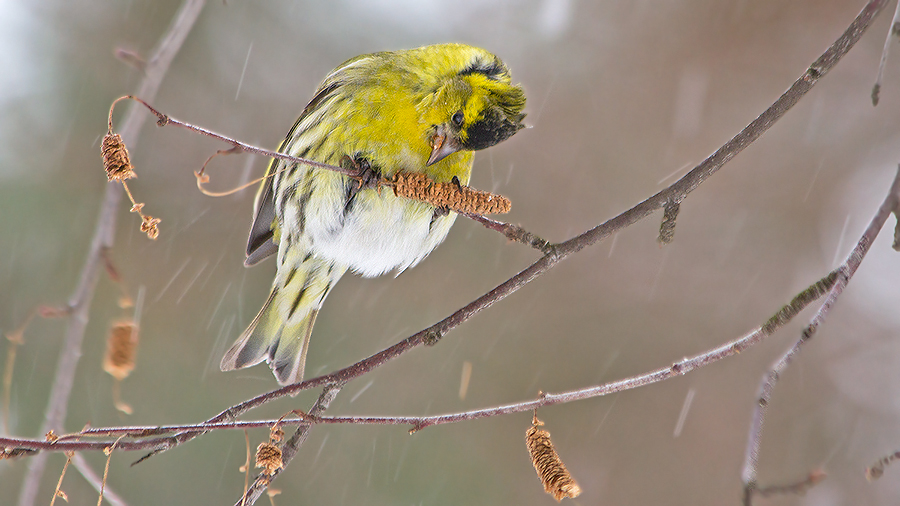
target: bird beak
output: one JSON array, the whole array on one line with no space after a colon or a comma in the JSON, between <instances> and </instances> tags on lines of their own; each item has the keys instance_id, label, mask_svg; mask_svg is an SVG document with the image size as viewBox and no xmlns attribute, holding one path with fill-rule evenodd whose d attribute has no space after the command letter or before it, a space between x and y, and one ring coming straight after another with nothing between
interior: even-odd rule
<instances>
[{"instance_id":1,"label":"bird beak","mask_svg":"<svg viewBox=\"0 0 900 506\"><path fill-rule=\"evenodd\" d=\"M460 150L461 146L456 139L446 133L446 129L438 126L438 131L433 135L431 140L432 150L431 154L425 166L429 166L443 159L449 155Z\"/></svg>"}]
</instances>

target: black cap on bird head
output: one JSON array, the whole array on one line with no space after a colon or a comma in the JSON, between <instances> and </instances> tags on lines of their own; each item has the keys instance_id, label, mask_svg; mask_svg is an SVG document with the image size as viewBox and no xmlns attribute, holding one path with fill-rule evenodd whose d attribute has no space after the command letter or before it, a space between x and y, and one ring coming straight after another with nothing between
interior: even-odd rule
<instances>
[{"instance_id":1,"label":"black cap on bird head","mask_svg":"<svg viewBox=\"0 0 900 506\"><path fill-rule=\"evenodd\" d=\"M521 86L512 85L508 69L497 57L490 59L479 58L438 89L434 96L434 103L442 107L446 119L435 125L431 140L432 151L426 165L432 164L459 150L479 150L492 146L509 138L525 126L522 122L525 116L522 112L526 99Z\"/></svg>"}]
</instances>

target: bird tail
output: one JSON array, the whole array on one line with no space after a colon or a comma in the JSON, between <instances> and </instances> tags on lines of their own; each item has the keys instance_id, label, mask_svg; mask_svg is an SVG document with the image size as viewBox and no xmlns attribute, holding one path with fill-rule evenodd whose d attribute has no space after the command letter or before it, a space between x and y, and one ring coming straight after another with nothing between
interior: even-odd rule
<instances>
[{"instance_id":1,"label":"bird tail","mask_svg":"<svg viewBox=\"0 0 900 506\"><path fill-rule=\"evenodd\" d=\"M326 260L307 255L297 262L292 262L290 251L279 268L272 290L262 309L224 356L220 365L221 371L229 371L254 365L266 360L280 385L286 385L302 381L309 340L318 311L330 290L347 269Z\"/></svg>"}]
</instances>

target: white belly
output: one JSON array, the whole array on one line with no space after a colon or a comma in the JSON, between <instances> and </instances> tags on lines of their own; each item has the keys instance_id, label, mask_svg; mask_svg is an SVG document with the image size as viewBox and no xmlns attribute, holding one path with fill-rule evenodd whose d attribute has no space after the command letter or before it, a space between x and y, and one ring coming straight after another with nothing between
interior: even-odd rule
<instances>
[{"instance_id":1,"label":"white belly","mask_svg":"<svg viewBox=\"0 0 900 506\"><path fill-rule=\"evenodd\" d=\"M348 267L362 276L374 277L395 269L400 272L418 263L443 241L456 217L454 212L434 218L434 206L394 195L391 188L366 189L357 194L349 211L345 213L346 193L342 176L327 177L319 179L307 206L301 235L305 236L299 242L305 242L312 254ZM284 230L290 233L301 229L295 223L289 223L291 217L298 222L300 206L288 204L294 209L286 209ZM326 194L336 198L323 198Z\"/></svg>"}]
</instances>

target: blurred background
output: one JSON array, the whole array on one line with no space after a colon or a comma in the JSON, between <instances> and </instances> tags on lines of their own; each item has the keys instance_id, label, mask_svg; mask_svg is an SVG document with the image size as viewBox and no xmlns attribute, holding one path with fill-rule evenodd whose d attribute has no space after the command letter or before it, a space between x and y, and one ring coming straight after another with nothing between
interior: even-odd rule
<instances>
[{"instance_id":1,"label":"blurred background","mask_svg":"<svg viewBox=\"0 0 900 506\"><path fill-rule=\"evenodd\" d=\"M628 2L420 0L365 2L244 1L209 2L166 77L154 105L173 116L258 145L276 148L320 81L335 65L357 54L451 41L475 44L500 55L527 91L529 129L477 156L472 185L510 197L514 210L504 217L554 242L567 239L623 211L674 181L761 113L842 33L865 3L861 0ZM843 260L879 206L900 162L900 50L895 43L878 108L869 99L892 10L888 9L844 60L771 130L684 201L673 244L662 248L656 242L660 213L581 253L447 335L437 346L416 350L347 385L328 413L335 415L427 415L488 407L619 379L667 365L746 333ZM215 200L197 192L192 173L222 144L177 128L157 128L150 122L131 152L139 177L130 186L149 214L162 218L160 238L151 242L138 230L139 220L122 204L113 257L132 295L144 289L137 368L122 386L122 398L135 408L131 417L117 412L110 397L113 380L101 368L108 325L126 313L116 305L120 289L105 276L98 285L65 427L193 423L277 385L266 366L224 374L217 369L222 354L262 306L274 275L273 261L247 270L242 265L254 190ZM37 304L64 304L77 284L106 184L98 153L109 105L116 97L134 92L143 74L113 57L117 47L148 56L181 4L174 0L93 1L0 2L0 330L13 330ZM900 256L890 248L891 219L825 324L777 386L762 440L760 484L793 483L818 468L829 476L805 495L756 500L758 504L896 504L900 494L900 469L890 468L878 482L865 482L864 467L900 447ZM812 314L811 308L769 340L738 356L670 381L623 393L540 410L539 415L584 493L570 504L738 504L742 457L759 380L775 359L795 341ZM412 436L401 426L319 426L277 482L276 504L442 505L457 504L552 504L535 475L523 443L530 412L426 429ZM347 366L435 322L537 260L536 252L461 218L443 245L420 265L396 278L343 278L319 314L307 362L307 377ZM218 431L131 468L139 454L113 454L108 485L132 504L232 504L243 488L244 436L238 431ZM13 376L10 432L38 438L66 321L36 320L25 333ZM266 159L236 155L212 162L212 188L226 188L264 172ZM0 462L0 497L16 498L27 462ZM316 391L253 410L245 419L276 417L294 408L308 409ZM95 504L97 495L71 467L63 485L71 504ZM66 457L51 455L37 503L48 503ZM466 397L458 395L466 362L473 368ZM250 432L252 447L269 436L266 429ZM101 474L105 455L85 455Z\"/></svg>"}]
</instances>

